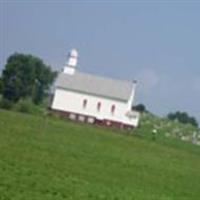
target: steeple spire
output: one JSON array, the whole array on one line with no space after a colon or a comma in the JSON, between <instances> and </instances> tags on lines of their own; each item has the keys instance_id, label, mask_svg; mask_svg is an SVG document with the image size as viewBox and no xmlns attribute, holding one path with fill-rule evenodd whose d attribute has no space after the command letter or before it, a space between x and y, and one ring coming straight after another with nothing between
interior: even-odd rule
<instances>
[{"instance_id":1,"label":"steeple spire","mask_svg":"<svg viewBox=\"0 0 200 200\"><path fill-rule=\"evenodd\" d=\"M73 75L75 72L78 60L78 53L76 49L72 49L69 53L68 55L68 59L64 67L64 68L63 72L68 74Z\"/></svg>"}]
</instances>

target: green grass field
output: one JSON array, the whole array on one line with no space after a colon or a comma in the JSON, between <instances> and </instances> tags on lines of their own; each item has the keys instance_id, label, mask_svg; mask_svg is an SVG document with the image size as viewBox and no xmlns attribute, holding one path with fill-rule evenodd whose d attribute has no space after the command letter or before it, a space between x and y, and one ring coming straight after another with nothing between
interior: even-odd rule
<instances>
[{"instance_id":1,"label":"green grass field","mask_svg":"<svg viewBox=\"0 0 200 200\"><path fill-rule=\"evenodd\" d=\"M136 135L125 136L120 132L92 126L74 123L51 117L46 118L39 116L35 116L0 110L0 200L59 200L63 199L76 200L182 200L196 200L200 199L200 147L184 142L169 139L153 141L147 138Z\"/></svg>"}]
</instances>

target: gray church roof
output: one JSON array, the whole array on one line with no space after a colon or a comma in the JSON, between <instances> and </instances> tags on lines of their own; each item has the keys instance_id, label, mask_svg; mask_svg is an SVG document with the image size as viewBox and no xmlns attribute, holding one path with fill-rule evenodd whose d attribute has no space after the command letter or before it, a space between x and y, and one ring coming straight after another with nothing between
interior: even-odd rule
<instances>
[{"instance_id":1,"label":"gray church roof","mask_svg":"<svg viewBox=\"0 0 200 200\"><path fill-rule=\"evenodd\" d=\"M132 91L132 83L130 82L120 80L116 80L109 78L97 76L76 71L74 75L69 75L64 73L60 73L56 81L55 86L58 88L80 92L97 96L108 97L106 98L116 99L124 101L128 101Z\"/></svg>"}]
</instances>

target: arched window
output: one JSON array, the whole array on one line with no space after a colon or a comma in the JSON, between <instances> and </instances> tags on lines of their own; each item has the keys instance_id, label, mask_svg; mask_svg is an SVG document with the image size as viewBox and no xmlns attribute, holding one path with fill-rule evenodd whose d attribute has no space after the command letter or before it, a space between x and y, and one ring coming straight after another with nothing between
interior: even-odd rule
<instances>
[{"instance_id":1,"label":"arched window","mask_svg":"<svg viewBox=\"0 0 200 200\"><path fill-rule=\"evenodd\" d=\"M84 99L83 102L83 106L82 104L83 108L86 108L87 104L87 99Z\"/></svg>"},{"instance_id":2,"label":"arched window","mask_svg":"<svg viewBox=\"0 0 200 200\"><path fill-rule=\"evenodd\" d=\"M100 111L101 107L101 102L98 102L97 105L97 111Z\"/></svg>"},{"instance_id":3,"label":"arched window","mask_svg":"<svg viewBox=\"0 0 200 200\"><path fill-rule=\"evenodd\" d=\"M115 105L112 105L111 108L111 114L114 114L116 108Z\"/></svg>"}]
</instances>

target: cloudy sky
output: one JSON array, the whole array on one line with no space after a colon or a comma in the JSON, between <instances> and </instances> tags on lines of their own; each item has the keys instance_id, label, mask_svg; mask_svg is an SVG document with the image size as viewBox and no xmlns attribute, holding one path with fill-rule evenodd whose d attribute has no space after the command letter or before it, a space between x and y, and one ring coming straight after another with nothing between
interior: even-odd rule
<instances>
[{"instance_id":1,"label":"cloudy sky","mask_svg":"<svg viewBox=\"0 0 200 200\"><path fill-rule=\"evenodd\" d=\"M112 0L108 1L89 1L51 0L0 0L0 70L4 67L7 57L14 52L30 53L40 57L54 68L60 70L66 60L67 51L72 48L76 48L79 52L79 70L87 72L115 78L131 80L138 79L137 97L137 102L142 102L153 112L160 115L164 115L171 111L179 110L188 112L196 117L200 120L200 1L185 0L173 1L116 1Z\"/></svg>"}]
</instances>

